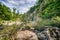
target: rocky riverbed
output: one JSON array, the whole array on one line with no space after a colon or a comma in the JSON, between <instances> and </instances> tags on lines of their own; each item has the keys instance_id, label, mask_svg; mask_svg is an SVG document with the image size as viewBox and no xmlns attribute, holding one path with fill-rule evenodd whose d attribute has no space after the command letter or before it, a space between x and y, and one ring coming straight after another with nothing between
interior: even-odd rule
<instances>
[{"instance_id":1,"label":"rocky riverbed","mask_svg":"<svg viewBox=\"0 0 60 40\"><path fill-rule=\"evenodd\" d=\"M17 32L16 36L14 40L60 40L60 28L54 27L46 27L43 31L39 31L34 29L31 29L27 30L29 29L21 30L17 31Z\"/></svg>"}]
</instances>

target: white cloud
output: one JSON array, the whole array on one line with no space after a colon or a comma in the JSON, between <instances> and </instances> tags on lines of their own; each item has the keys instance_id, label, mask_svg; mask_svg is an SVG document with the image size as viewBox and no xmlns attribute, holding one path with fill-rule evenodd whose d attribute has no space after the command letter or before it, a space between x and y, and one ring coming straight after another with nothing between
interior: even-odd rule
<instances>
[{"instance_id":1,"label":"white cloud","mask_svg":"<svg viewBox=\"0 0 60 40\"><path fill-rule=\"evenodd\" d=\"M24 7L20 7L19 9L21 13L27 12L29 9L30 8Z\"/></svg>"},{"instance_id":2,"label":"white cloud","mask_svg":"<svg viewBox=\"0 0 60 40\"><path fill-rule=\"evenodd\" d=\"M7 2L14 4L18 4L14 1L9 1Z\"/></svg>"},{"instance_id":3,"label":"white cloud","mask_svg":"<svg viewBox=\"0 0 60 40\"><path fill-rule=\"evenodd\" d=\"M16 5L23 4L25 4L25 1L21 0L17 1L18 0L8 0L8 3Z\"/></svg>"},{"instance_id":4,"label":"white cloud","mask_svg":"<svg viewBox=\"0 0 60 40\"><path fill-rule=\"evenodd\" d=\"M35 0L25 0L28 2L37 1Z\"/></svg>"},{"instance_id":5,"label":"white cloud","mask_svg":"<svg viewBox=\"0 0 60 40\"><path fill-rule=\"evenodd\" d=\"M4 4L12 9L14 7L18 10L23 13L29 10L29 8L35 4L36 0L6 0L2 2L2 0L0 0L3 4L4 2Z\"/></svg>"},{"instance_id":6,"label":"white cloud","mask_svg":"<svg viewBox=\"0 0 60 40\"><path fill-rule=\"evenodd\" d=\"M20 4L25 4L25 1L21 1L23 0L19 1Z\"/></svg>"}]
</instances>

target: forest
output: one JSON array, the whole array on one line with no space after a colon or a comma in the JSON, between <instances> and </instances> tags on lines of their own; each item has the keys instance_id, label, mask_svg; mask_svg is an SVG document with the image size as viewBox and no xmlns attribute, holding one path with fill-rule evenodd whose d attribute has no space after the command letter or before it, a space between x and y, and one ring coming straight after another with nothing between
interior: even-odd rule
<instances>
[{"instance_id":1,"label":"forest","mask_svg":"<svg viewBox=\"0 0 60 40\"><path fill-rule=\"evenodd\" d=\"M36 4L29 9L30 10L23 14L19 13L19 10L16 10L16 8L13 8L13 13L10 8L5 5L3 3L0 2L0 40L12 40L12 36L15 36L16 33L19 29L21 29L21 28L26 28L27 29L28 28L29 29L29 28L35 28L36 30L38 30L38 31L43 31L45 29L45 27L52 27L52 28L55 27L60 29L60 0L38 0L36 1ZM58 37L56 37L57 39L56 40L60 40L60 39L58 39ZM9 23L13 23L11 25ZM59 33L60 33L60 30L59 30ZM58 34L55 34L55 35L58 35ZM46 40L45 38L44 40ZM43 40L43 39L40 39ZM18 11L16 12L16 11ZM53 31L53 30L52 30ZM56 32L55 32L56 33ZM43 34L43 33L42 33ZM60 36L60 35L59 35ZM60 38L60 37L59 37ZM29 40L29 39L28 39ZM47 39L48 40L48 39ZM51 39L50 40L51 40Z\"/></svg>"}]
</instances>

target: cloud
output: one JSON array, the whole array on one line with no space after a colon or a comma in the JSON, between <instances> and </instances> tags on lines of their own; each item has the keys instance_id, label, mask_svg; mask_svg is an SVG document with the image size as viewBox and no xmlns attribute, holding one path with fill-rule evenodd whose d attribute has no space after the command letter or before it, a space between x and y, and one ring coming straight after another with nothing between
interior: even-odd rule
<instances>
[{"instance_id":1,"label":"cloud","mask_svg":"<svg viewBox=\"0 0 60 40\"><path fill-rule=\"evenodd\" d=\"M25 7L20 7L19 9L21 14L22 13L23 13L29 10L29 8Z\"/></svg>"},{"instance_id":2,"label":"cloud","mask_svg":"<svg viewBox=\"0 0 60 40\"><path fill-rule=\"evenodd\" d=\"M0 0L0 2L1 2L12 9L14 7L22 13L23 13L29 10L29 8L35 4L36 0Z\"/></svg>"}]
</instances>

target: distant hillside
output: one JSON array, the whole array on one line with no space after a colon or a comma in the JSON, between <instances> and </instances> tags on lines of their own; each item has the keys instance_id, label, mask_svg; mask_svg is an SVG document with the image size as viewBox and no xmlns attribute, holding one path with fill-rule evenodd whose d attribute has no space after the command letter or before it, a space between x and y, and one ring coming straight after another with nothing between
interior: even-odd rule
<instances>
[{"instance_id":1,"label":"distant hillside","mask_svg":"<svg viewBox=\"0 0 60 40\"><path fill-rule=\"evenodd\" d=\"M37 0L36 4L32 7L30 9L28 12L24 14L25 18L23 18L27 21L34 21L35 19L35 21L39 19L40 21L42 19L44 21L41 21L45 24L42 25L51 26L58 26L59 28L60 24L60 0ZM42 22L40 22L40 23L41 23ZM46 23L47 22L49 23Z\"/></svg>"},{"instance_id":2,"label":"distant hillside","mask_svg":"<svg viewBox=\"0 0 60 40\"><path fill-rule=\"evenodd\" d=\"M30 9L27 13L30 14L28 13L32 14L35 13L33 14L38 14L40 16L46 18L44 17L48 18L51 18L53 16L57 16L55 15L60 16L59 14L60 10L59 12L60 8L60 2L59 4L60 0L37 0L36 4L32 7ZM49 16L48 17L48 15L49 15Z\"/></svg>"}]
</instances>

